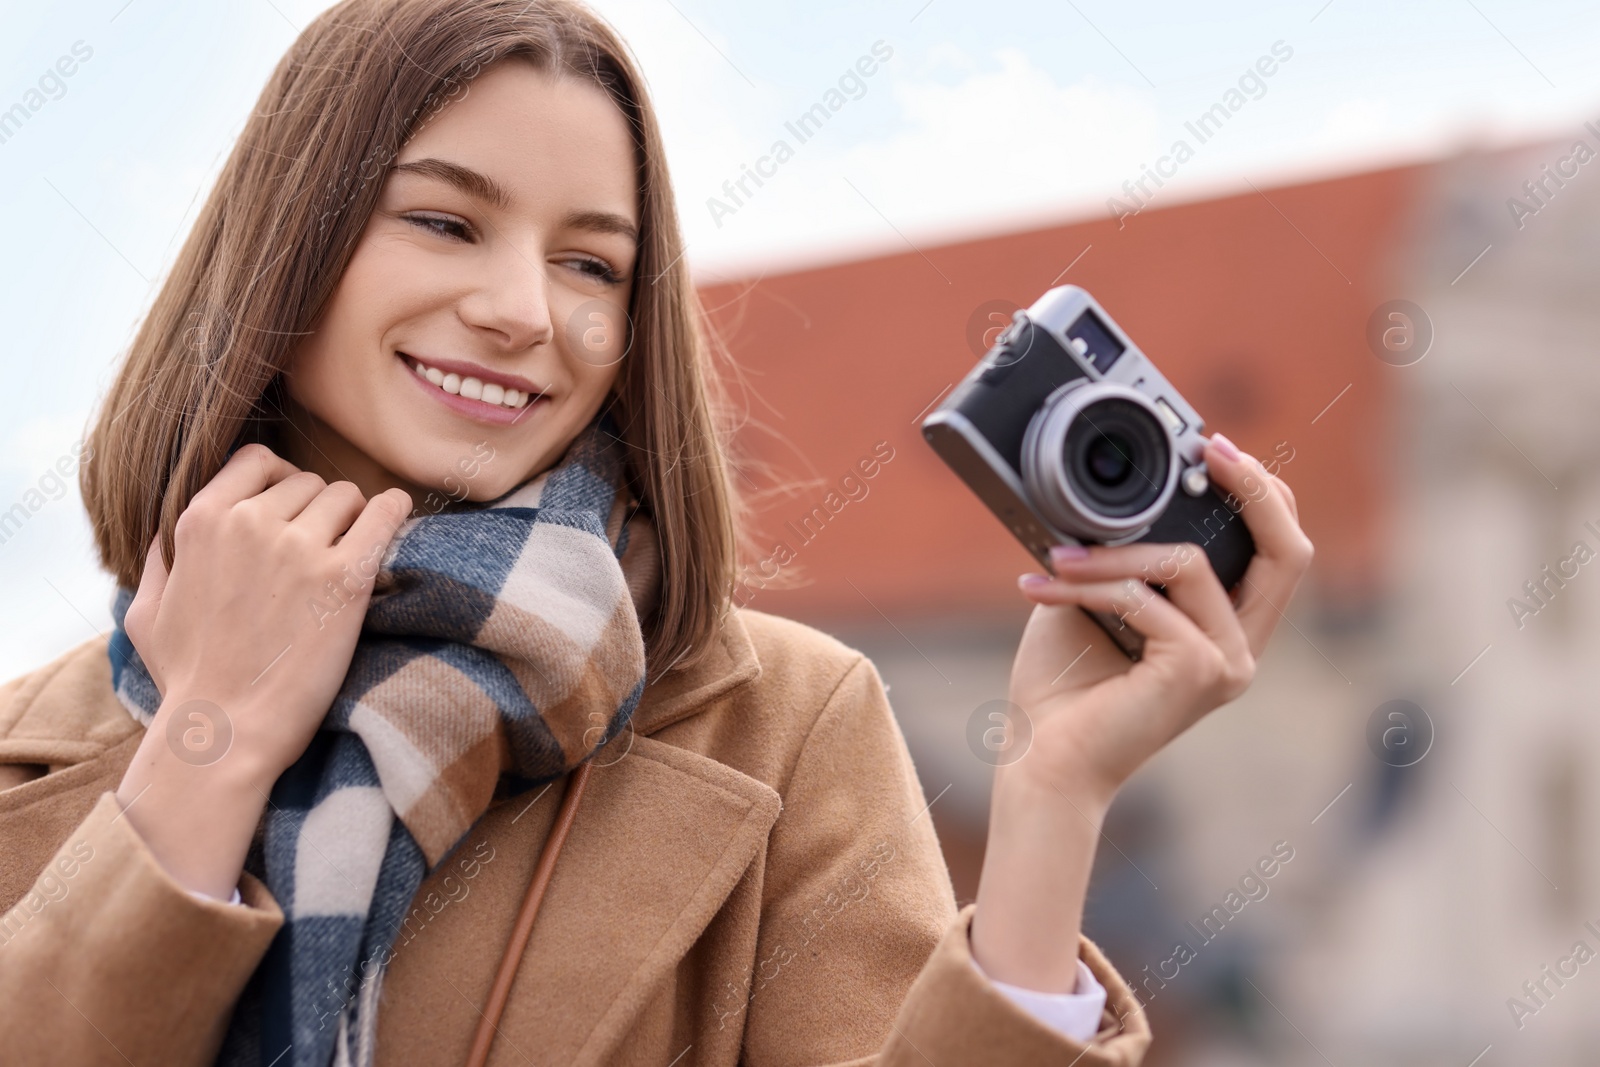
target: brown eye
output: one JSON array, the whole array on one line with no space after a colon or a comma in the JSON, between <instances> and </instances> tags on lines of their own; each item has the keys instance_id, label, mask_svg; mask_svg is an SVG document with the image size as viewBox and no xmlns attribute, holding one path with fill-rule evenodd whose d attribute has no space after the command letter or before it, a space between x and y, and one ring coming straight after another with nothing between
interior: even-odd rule
<instances>
[{"instance_id":1,"label":"brown eye","mask_svg":"<svg viewBox=\"0 0 1600 1067\"><path fill-rule=\"evenodd\" d=\"M571 261L579 270L609 284L616 284L621 282L622 278L609 264L602 260L589 258Z\"/></svg>"},{"instance_id":2,"label":"brown eye","mask_svg":"<svg viewBox=\"0 0 1600 1067\"><path fill-rule=\"evenodd\" d=\"M461 220L445 216L409 214L401 216L411 224L430 233L449 239L465 241L470 240L471 234L470 228Z\"/></svg>"}]
</instances>

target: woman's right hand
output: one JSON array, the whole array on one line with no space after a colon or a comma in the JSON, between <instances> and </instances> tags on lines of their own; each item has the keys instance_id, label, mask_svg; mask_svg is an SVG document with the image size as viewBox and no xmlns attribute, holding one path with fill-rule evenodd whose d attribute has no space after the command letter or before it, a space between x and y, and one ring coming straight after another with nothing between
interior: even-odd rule
<instances>
[{"instance_id":1,"label":"woman's right hand","mask_svg":"<svg viewBox=\"0 0 1600 1067\"><path fill-rule=\"evenodd\" d=\"M276 778L303 753L325 716L348 670L382 556L412 507L407 493L393 488L367 501L352 482L327 483L314 473L299 470L260 444L241 447L190 503L176 523L175 557L169 574L157 543L151 547L138 591L123 624L162 697L160 708L117 791L130 821L181 885L223 897L230 897L256 824Z\"/></svg>"}]
</instances>

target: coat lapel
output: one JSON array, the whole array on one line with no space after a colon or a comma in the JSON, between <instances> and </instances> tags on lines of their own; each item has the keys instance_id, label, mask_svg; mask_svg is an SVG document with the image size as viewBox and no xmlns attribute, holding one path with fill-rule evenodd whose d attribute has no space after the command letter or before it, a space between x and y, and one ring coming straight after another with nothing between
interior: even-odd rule
<instances>
[{"instance_id":1,"label":"coat lapel","mask_svg":"<svg viewBox=\"0 0 1600 1067\"><path fill-rule=\"evenodd\" d=\"M589 1063L607 1060L646 1004L655 996L765 849L767 837L781 806L772 789L713 760L641 737L625 761L596 771L556 868L501 1027L521 1047L541 1047L551 1062Z\"/></svg>"},{"instance_id":2,"label":"coat lapel","mask_svg":"<svg viewBox=\"0 0 1600 1067\"><path fill-rule=\"evenodd\" d=\"M711 758L664 743L651 735L704 709L761 673L754 647L737 611L724 618L719 639L694 666L666 674L646 690L629 736L626 732L613 742L624 754L601 752L569 838L560 856L501 1026L507 1038L525 1048L541 1048L551 1062L590 1063L607 1061L637 1018L761 856L782 804L772 787Z\"/></svg>"},{"instance_id":3,"label":"coat lapel","mask_svg":"<svg viewBox=\"0 0 1600 1067\"><path fill-rule=\"evenodd\" d=\"M0 863L0 914L29 892L45 865L89 813L103 792L116 790L142 738L142 731L108 748L98 746L67 767L0 793L0 841L5 841L5 854ZM65 749L31 744L0 745L0 757L9 761L49 763L52 755L59 760Z\"/></svg>"},{"instance_id":4,"label":"coat lapel","mask_svg":"<svg viewBox=\"0 0 1600 1067\"><path fill-rule=\"evenodd\" d=\"M0 762L46 765L51 773L0 793L0 839L7 845L0 865L0 913L6 910L30 890L40 870L87 814L104 791L115 790L144 733L111 692L105 638L91 639L48 665L8 684L0 694Z\"/></svg>"}]
</instances>

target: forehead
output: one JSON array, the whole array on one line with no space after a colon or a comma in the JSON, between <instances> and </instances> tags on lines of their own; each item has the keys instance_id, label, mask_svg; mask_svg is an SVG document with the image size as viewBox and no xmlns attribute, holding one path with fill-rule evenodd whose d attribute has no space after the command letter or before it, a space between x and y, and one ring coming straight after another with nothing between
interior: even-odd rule
<instances>
[{"instance_id":1,"label":"forehead","mask_svg":"<svg viewBox=\"0 0 1600 1067\"><path fill-rule=\"evenodd\" d=\"M612 211L637 220L637 185L635 147L626 119L605 91L590 81L547 73L522 60L513 58L496 63L470 82L463 95L445 107L408 141L395 159L398 164L431 157L447 159L487 175L510 194L512 211L539 212L583 208Z\"/></svg>"}]
</instances>

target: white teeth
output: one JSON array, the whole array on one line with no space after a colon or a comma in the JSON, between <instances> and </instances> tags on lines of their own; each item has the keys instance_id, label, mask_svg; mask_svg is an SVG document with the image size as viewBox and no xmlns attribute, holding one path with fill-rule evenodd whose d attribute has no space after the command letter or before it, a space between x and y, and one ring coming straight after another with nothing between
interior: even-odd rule
<instances>
[{"instance_id":1,"label":"white teeth","mask_svg":"<svg viewBox=\"0 0 1600 1067\"><path fill-rule=\"evenodd\" d=\"M516 410L525 407L534 398L531 394L517 389L504 387L496 383L485 383L478 379L445 372L408 357L413 373L449 393Z\"/></svg>"}]
</instances>

